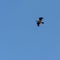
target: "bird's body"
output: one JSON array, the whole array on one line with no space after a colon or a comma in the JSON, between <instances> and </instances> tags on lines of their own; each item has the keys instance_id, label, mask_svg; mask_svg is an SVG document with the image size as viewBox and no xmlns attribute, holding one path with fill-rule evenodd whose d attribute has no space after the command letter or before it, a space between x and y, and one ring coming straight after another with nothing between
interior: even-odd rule
<instances>
[{"instance_id":1,"label":"bird's body","mask_svg":"<svg viewBox=\"0 0 60 60\"><path fill-rule=\"evenodd\" d=\"M37 25L38 27L41 23L44 24L44 22L42 22L43 18L44 17L40 17L38 21L37 20Z\"/></svg>"}]
</instances>

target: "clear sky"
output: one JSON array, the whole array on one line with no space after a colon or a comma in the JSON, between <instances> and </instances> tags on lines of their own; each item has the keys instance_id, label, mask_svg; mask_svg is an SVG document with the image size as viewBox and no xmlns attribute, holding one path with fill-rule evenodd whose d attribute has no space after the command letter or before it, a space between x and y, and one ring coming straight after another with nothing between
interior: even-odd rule
<instances>
[{"instance_id":1,"label":"clear sky","mask_svg":"<svg viewBox=\"0 0 60 60\"><path fill-rule=\"evenodd\" d=\"M60 0L0 0L0 60L60 60ZM36 20L40 17L42 16L43 18L44 16L44 20L42 20L46 23L44 24L39 27L37 27L36 22Z\"/></svg>"}]
</instances>

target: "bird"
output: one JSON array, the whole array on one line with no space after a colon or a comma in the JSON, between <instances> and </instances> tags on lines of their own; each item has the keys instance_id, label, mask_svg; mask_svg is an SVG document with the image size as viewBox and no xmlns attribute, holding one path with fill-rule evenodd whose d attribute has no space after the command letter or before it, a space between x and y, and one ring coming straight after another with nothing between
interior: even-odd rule
<instances>
[{"instance_id":1,"label":"bird","mask_svg":"<svg viewBox=\"0 0 60 60\"><path fill-rule=\"evenodd\" d=\"M43 17L39 17L39 20L37 20L37 25L39 28L40 24L44 24L44 22L42 22L43 18Z\"/></svg>"}]
</instances>

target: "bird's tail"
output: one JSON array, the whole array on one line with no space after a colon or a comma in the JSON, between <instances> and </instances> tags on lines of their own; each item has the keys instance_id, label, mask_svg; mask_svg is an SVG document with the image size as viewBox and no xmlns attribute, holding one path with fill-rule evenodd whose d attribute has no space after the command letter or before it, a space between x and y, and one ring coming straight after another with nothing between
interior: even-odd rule
<instances>
[{"instance_id":1,"label":"bird's tail","mask_svg":"<svg viewBox=\"0 0 60 60\"><path fill-rule=\"evenodd\" d=\"M44 24L44 22L41 23Z\"/></svg>"}]
</instances>

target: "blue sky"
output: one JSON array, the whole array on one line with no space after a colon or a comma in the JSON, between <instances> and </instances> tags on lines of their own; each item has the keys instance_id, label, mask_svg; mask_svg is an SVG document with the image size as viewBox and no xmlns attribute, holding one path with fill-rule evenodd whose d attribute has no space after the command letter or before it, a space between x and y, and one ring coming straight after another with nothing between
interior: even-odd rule
<instances>
[{"instance_id":1,"label":"blue sky","mask_svg":"<svg viewBox=\"0 0 60 60\"><path fill-rule=\"evenodd\" d=\"M60 60L60 0L0 0L0 60ZM44 20L42 20L46 23L45 24L40 26L41 27L37 27L36 22L36 20L41 16L45 17L44 18Z\"/></svg>"}]
</instances>

